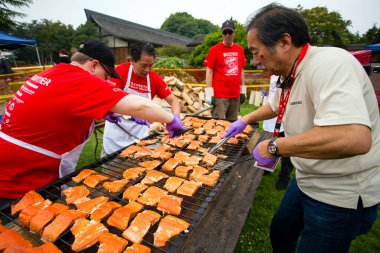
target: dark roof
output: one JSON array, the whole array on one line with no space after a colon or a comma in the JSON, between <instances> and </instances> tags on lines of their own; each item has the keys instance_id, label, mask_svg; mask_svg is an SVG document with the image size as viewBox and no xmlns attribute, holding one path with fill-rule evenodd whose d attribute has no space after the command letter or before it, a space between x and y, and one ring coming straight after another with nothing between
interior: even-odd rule
<instances>
[{"instance_id":1,"label":"dark roof","mask_svg":"<svg viewBox=\"0 0 380 253\"><path fill-rule=\"evenodd\" d=\"M203 35L197 35L191 42L186 45L189 47L195 47L203 43L205 38L208 35L201 34Z\"/></svg>"},{"instance_id":2,"label":"dark roof","mask_svg":"<svg viewBox=\"0 0 380 253\"><path fill-rule=\"evenodd\" d=\"M183 36L153 28L145 26L125 20L117 18L96 12L86 9L85 8L85 13L88 21L95 23L96 25L100 27L102 31L107 33L117 38L127 41L133 42L140 41L149 42L153 44L162 46L177 45L181 45L185 46L193 40Z\"/></svg>"}]
</instances>

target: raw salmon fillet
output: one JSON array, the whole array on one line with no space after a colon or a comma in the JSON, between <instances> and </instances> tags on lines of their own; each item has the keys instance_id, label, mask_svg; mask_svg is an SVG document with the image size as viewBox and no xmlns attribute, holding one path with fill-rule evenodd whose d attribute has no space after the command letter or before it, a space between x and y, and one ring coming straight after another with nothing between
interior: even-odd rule
<instances>
[{"instance_id":1,"label":"raw salmon fillet","mask_svg":"<svg viewBox=\"0 0 380 253\"><path fill-rule=\"evenodd\" d=\"M85 179L85 177L86 179L89 175L94 174L98 173L93 170L89 169L83 169L77 176L73 177L72 176L72 181L76 183L78 183Z\"/></svg>"},{"instance_id":2,"label":"raw salmon fillet","mask_svg":"<svg viewBox=\"0 0 380 253\"><path fill-rule=\"evenodd\" d=\"M217 160L217 156L210 154L211 153L206 153L203 158L202 161L205 164L210 167L214 166Z\"/></svg>"},{"instance_id":3,"label":"raw salmon fillet","mask_svg":"<svg viewBox=\"0 0 380 253\"><path fill-rule=\"evenodd\" d=\"M205 175L201 175L194 181L196 181L211 187L214 187L218 180L220 176L221 172L220 170L215 170L210 173L211 174Z\"/></svg>"},{"instance_id":4,"label":"raw salmon fillet","mask_svg":"<svg viewBox=\"0 0 380 253\"><path fill-rule=\"evenodd\" d=\"M154 170L150 170L142 180L141 182L142 184L151 185L165 178L166 178L170 177L166 174L165 173Z\"/></svg>"},{"instance_id":5,"label":"raw salmon fillet","mask_svg":"<svg viewBox=\"0 0 380 253\"><path fill-rule=\"evenodd\" d=\"M29 191L29 192L25 194L19 202L14 205L11 205L11 214L14 215L16 214L25 208L31 205L44 201L44 199L41 195L34 191Z\"/></svg>"},{"instance_id":6,"label":"raw salmon fillet","mask_svg":"<svg viewBox=\"0 0 380 253\"><path fill-rule=\"evenodd\" d=\"M175 192L180 185L184 182L184 179L182 178L176 177L172 176L174 177L169 177L166 182L164 186L163 187L170 192Z\"/></svg>"},{"instance_id":7,"label":"raw salmon fillet","mask_svg":"<svg viewBox=\"0 0 380 253\"><path fill-rule=\"evenodd\" d=\"M66 210L61 214L57 216L55 220L45 227L42 234L41 240L45 242L52 242L56 241L61 234L76 220L87 216L87 213L82 211L76 210Z\"/></svg>"},{"instance_id":8,"label":"raw salmon fillet","mask_svg":"<svg viewBox=\"0 0 380 253\"><path fill-rule=\"evenodd\" d=\"M37 214L38 212L44 208L45 208L52 204L53 203L49 200L44 200L46 201L36 203L36 204L29 206L25 208L20 212L19 217L20 222L26 227L29 227L30 222L31 218Z\"/></svg>"},{"instance_id":9,"label":"raw salmon fillet","mask_svg":"<svg viewBox=\"0 0 380 253\"><path fill-rule=\"evenodd\" d=\"M131 223L130 225L122 234L123 237L134 243L141 243L144 237L152 225L158 221L161 217L158 213L150 210L146 210L141 213L137 214L137 215Z\"/></svg>"},{"instance_id":10,"label":"raw salmon fillet","mask_svg":"<svg viewBox=\"0 0 380 253\"><path fill-rule=\"evenodd\" d=\"M174 170L176 167L182 163L182 160L180 160L175 158L171 158L167 161L166 161L164 165L162 166L162 170L170 172Z\"/></svg>"},{"instance_id":11,"label":"raw salmon fillet","mask_svg":"<svg viewBox=\"0 0 380 253\"><path fill-rule=\"evenodd\" d=\"M100 245L98 250L97 253L121 253L127 245L128 241L114 234L107 232L102 234L99 238Z\"/></svg>"},{"instance_id":12,"label":"raw salmon fillet","mask_svg":"<svg viewBox=\"0 0 380 253\"><path fill-rule=\"evenodd\" d=\"M87 177L84 181L84 184L92 188L95 188L97 185L99 183L106 180L109 180L109 177L98 174L94 174L96 175L91 175Z\"/></svg>"},{"instance_id":13,"label":"raw salmon fillet","mask_svg":"<svg viewBox=\"0 0 380 253\"><path fill-rule=\"evenodd\" d=\"M147 169L147 170L151 170L157 167L161 164L161 161L157 160L151 160L153 161L148 161L140 162L139 165Z\"/></svg>"},{"instance_id":14,"label":"raw salmon fillet","mask_svg":"<svg viewBox=\"0 0 380 253\"><path fill-rule=\"evenodd\" d=\"M118 228L124 231L127 227L130 219L143 209L144 206L134 201L132 201L126 205L115 210L112 215L108 218L107 223L107 224Z\"/></svg>"},{"instance_id":15,"label":"raw salmon fillet","mask_svg":"<svg viewBox=\"0 0 380 253\"><path fill-rule=\"evenodd\" d=\"M197 191L201 184L197 182L193 181L188 181L186 180L177 190L177 194L179 194L192 197L196 191Z\"/></svg>"},{"instance_id":16,"label":"raw salmon fillet","mask_svg":"<svg viewBox=\"0 0 380 253\"><path fill-rule=\"evenodd\" d=\"M131 145L121 152L119 156L122 158L131 157L131 155L132 155L140 149L141 148L135 145Z\"/></svg>"},{"instance_id":17,"label":"raw salmon fillet","mask_svg":"<svg viewBox=\"0 0 380 253\"><path fill-rule=\"evenodd\" d=\"M26 248L32 247L32 244L28 241L23 238L20 234L15 231L11 229L7 229L3 227L3 229L1 233L0 234L0 251L6 249L11 246L14 245L15 245L23 247L28 247Z\"/></svg>"},{"instance_id":18,"label":"raw salmon fillet","mask_svg":"<svg viewBox=\"0 0 380 253\"><path fill-rule=\"evenodd\" d=\"M203 167L199 166L195 166L193 169L193 172L190 174L189 179L192 180L197 181L196 179L202 175L207 174L208 174L209 171Z\"/></svg>"},{"instance_id":19,"label":"raw salmon fillet","mask_svg":"<svg viewBox=\"0 0 380 253\"><path fill-rule=\"evenodd\" d=\"M44 209L40 210L37 214L32 217L30 221L30 230L35 233L40 235L42 231L45 226L55 217L67 210L69 209L69 207L65 205L58 203L53 203L53 204Z\"/></svg>"},{"instance_id":20,"label":"raw salmon fillet","mask_svg":"<svg viewBox=\"0 0 380 253\"><path fill-rule=\"evenodd\" d=\"M103 187L109 191L112 192L117 192L121 191L121 189L130 181L127 179L123 179L119 180L108 182L103 183Z\"/></svg>"},{"instance_id":21,"label":"raw salmon fillet","mask_svg":"<svg viewBox=\"0 0 380 253\"><path fill-rule=\"evenodd\" d=\"M126 249L123 253L150 253L151 251L152 250L148 247L140 244L134 243L134 244Z\"/></svg>"},{"instance_id":22,"label":"raw salmon fillet","mask_svg":"<svg viewBox=\"0 0 380 253\"><path fill-rule=\"evenodd\" d=\"M175 170L175 175L179 177L186 178L188 178L189 171L190 171L194 168L190 166L178 166Z\"/></svg>"},{"instance_id":23,"label":"raw salmon fillet","mask_svg":"<svg viewBox=\"0 0 380 253\"><path fill-rule=\"evenodd\" d=\"M90 192L85 186L81 185L81 186L70 187L62 191L63 193L66 197L66 203L69 204L70 204L83 197L87 197Z\"/></svg>"},{"instance_id":24,"label":"raw salmon fillet","mask_svg":"<svg viewBox=\"0 0 380 253\"><path fill-rule=\"evenodd\" d=\"M99 207L103 204L107 202L109 198L104 196L99 196L99 197L92 199L88 200L88 201L77 204L76 205L77 209L81 211L83 211L89 214L91 214Z\"/></svg>"},{"instance_id":25,"label":"raw salmon fillet","mask_svg":"<svg viewBox=\"0 0 380 253\"><path fill-rule=\"evenodd\" d=\"M167 191L166 191L155 186L151 186L136 200L140 203L146 205L153 206L157 205L157 204L159 200L162 196L167 195Z\"/></svg>"},{"instance_id":26,"label":"raw salmon fillet","mask_svg":"<svg viewBox=\"0 0 380 253\"><path fill-rule=\"evenodd\" d=\"M72 248L73 251L78 252L82 251L90 247L98 242L101 235L108 232L108 229L102 224L98 222L88 220L84 218L77 220L71 228L70 230L74 236L75 238L71 248Z\"/></svg>"},{"instance_id":27,"label":"raw salmon fillet","mask_svg":"<svg viewBox=\"0 0 380 253\"><path fill-rule=\"evenodd\" d=\"M194 166L198 165L202 158L197 156L189 156L191 157L187 157L184 161L184 164L187 166Z\"/></svg>"},{"instance_id":28,"label":"raw salmon fillet","mask_svg":"<svg viewBox=\"0 0 380 253\"><path fill-rule=\"evenodd\" d=\"M111 212L117 208L121 207L121 205L120 204L113 201L112 201L104 203L100 206L91 214L90 219L96 221L100 222L103 219L108 216Z\"/></svg>"},{"instance_id":29,"label":"raw salmon fillet","mask_svg":"<svg viewBox=\"0 0 380 253\"><path fill-rule=\"evenodd\" d=\"M157 209L165 213L170 214L179 215L181 211L181 203L182 205L183 198L177 196L171 195L167 195L161 197L158 203Z\"/></svg>"},{"instance_id":30,"label":"raw salmon fillet","mask_svg":"<svg viewBox=\"0 0 380 253\"><path fill-rule=\"evenodd\" d=\"M130 168L124 171L123 176L124 179L135 180L146 171L146 168L140 167L132 167L134 168Z\"/></svg>"},{"instance_id":31,"label":"raw salmon fillet","mask_svg":"<svg viewBox=\"0 0 380 253\"><path fill-rule=\"evenodd\" d=\"M131 201L135 201L140 196L141 192L142 192L148 188L148 186L144 184L139 183L128 187L124 192L123 195L123 199L127 199Z\"/></svg>"},{"instance_id":32,"label":"raw salmon fillet","mask_svg":"<svg viewBox=\"0 0 380 253\"><path fill-rule=\"evenodd\" d=\"M160 222L157 230L154 234L154 245L160 247L165 246L166 242L172 238L176 236L183 231L185 231L190 225L189 223L183 220L178 218L171 215L166 215Z\"/></svg>"}]
</instances>

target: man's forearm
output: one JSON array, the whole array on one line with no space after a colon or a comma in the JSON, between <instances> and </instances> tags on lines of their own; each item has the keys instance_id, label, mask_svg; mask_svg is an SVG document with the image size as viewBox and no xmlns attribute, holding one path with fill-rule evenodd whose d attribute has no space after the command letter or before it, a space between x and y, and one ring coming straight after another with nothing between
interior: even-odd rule
<instances>
[{"instance_id":1,"label":"man's forearm","mask_svg":"<svg viewBox=\"0 0 380 253\"><path fill-rule=\"evenodd\" d=\"M206 68L206 87L212 87L212 80L213 74L213 70L209 68Z\"/></svg>"}]
</instances>

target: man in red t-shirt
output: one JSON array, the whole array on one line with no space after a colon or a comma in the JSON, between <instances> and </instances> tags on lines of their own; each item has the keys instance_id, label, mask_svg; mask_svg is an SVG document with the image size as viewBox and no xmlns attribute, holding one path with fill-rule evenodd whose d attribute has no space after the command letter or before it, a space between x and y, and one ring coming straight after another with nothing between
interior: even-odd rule
<instances>
[{"instance_id":1,"label":"man in red t-shirt","mask_svg":"<svg viewBox=\"0 0 380 253\"><path fill-rule=\"evenodd\" d=\"M210 50L204 62L206 69L206 102L215 106L212 115L212 116L219 119L236 120L240 109L240 104L244 102L246 97L246 87L245 85L243 69L246 64L246 60L243 47L233 42L234 37L236 33L234 23L228 19L222 25L222 30L223 41L210 48Z\"/></svg>"},{"instance_id":2,"label":"man in red t-shirt","mask_svg":"<svg viewBox=\"0 0 380 253\"><path fill-rule=\"evenodd\" d=\"M180 103L171 92L167 85L159 75L152 70L153 65L156 57L156 52L154 46L150 43L136 43L131 49L131 61L120 65L116 67L116 70L121 77L120 79L113 79L117 87L130 94L132 94L149 99L149 100L153 99L156 94L160 99L165 99L171 107L172 112L179 120L180 108ZM103 145L102 156L115 152L133 143L133 140L120 129L121 128L112 122L116 119L106 122L103 137ZM123 127L132 134L140 138L148 137L149 131L149 122L135 117L128 118L118 117L118 124Z\"/></svg>"},{"instance_id":3,"label":"man in red t-shirt","mask_svg":"<svg viewBox=\"0 0 380 253\"><path fill-rule=\"evenodd\" d=\"M182 126L174 116L150 101L134 95L130 95L108 82L111 77L119 77L114 68L115 61L112 52L104 43L97 41L89 41L81 45L80 51L73 55L71 64L59 64L28 79L9 102L6 108L2 122L0 136L0 207L5 204L23 196L28 191L37 189L61 177L73 172L84 144L93 133L94 119L99 120L111 112L139 117L144 119L166 123L169 133L175 130L181 130Z\"/></svg>"}]
</instances>

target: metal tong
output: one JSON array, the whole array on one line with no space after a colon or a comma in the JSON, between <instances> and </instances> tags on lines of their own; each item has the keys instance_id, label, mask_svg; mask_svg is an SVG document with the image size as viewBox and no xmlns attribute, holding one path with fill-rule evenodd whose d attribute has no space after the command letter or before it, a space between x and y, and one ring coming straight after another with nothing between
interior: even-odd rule
<instances>
[{"instance_id":1,"label":"metal tong","mask_svg":"<svg viewBox=\"0 0 380 253\"><path fill-rule=\"evenodd\" d=\"M231 138L230 134L229 136L227 136L223 138L213 147L208 151L209 154L213 154L214 153L222 146Z\"/></svg>"},{"instance_id":2,"label":"metal tong","mask_svg":"<svg viewBox=\"0 0 380 253\"><path fill-rule=\"evenodd\" d=\"M115 124L124 132L130 136L133 141L137 144L142 140L136 136L132 134L128 131L122 126L117 122L113 123Z\"/></svg>"}]
</instances>

